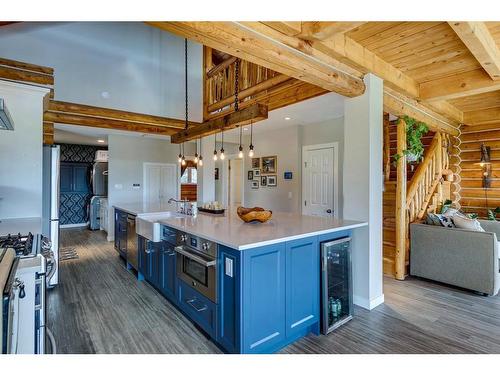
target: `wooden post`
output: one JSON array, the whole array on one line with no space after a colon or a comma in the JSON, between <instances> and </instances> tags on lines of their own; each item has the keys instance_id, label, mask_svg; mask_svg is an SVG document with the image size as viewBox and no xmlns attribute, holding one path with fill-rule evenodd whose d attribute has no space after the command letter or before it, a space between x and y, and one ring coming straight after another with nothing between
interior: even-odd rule
<instances>
[{"instance_id":1,"label":"wooden post","mask_svg":"<svg viewBox=\"0 0 500 375\"><path fill-rule=\"evenodd\" d=\"M203 70L202 74L203 80L203 121L207 121L209 113L208 112L209 99L208 99L210 88L210 82L207 75L208 70L212 69L213 64L212 57L212 48L204 46L203 49Z\"/></svg>"},{"instance_id":2,"label":"wooden post","mask_svg":"<svg viewBox=\"0 0 500 375\"><path fill-rule=\"evenodd\" d=\"M404 280L405 276L406 241L406 234L407 230L406 215L407 181L407 168L406 157L403 152L407 148L406 133L406 123L401 117L397 126L397 152L400 156L397 162L397 174L396 197L396 230L395 235L396 243L395 266L395 277L399 280Z\"/></svg>"}]
</instances>

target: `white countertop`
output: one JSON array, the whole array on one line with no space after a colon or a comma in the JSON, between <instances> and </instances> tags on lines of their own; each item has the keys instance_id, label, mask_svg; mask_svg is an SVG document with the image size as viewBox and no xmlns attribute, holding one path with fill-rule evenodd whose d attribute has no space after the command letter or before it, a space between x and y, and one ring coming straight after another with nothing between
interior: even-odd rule
<instances>
[{"instance_id":1,"label":"white countertop","mask_svg":"<svg viewBox=\"0 0 500 375\"><path fill-rule=\"evenodd\" d=\"M273 212L272 219L265 223L245 223L237 216L235 208L226 210L225 216L219 216L201 213L194 217L178 215L158 219L159 223L215 242L239 250L243 250L301 238L329 233L366 226L366 222L311 216L292 213Z\"/></svg>"},{"instance_id":2,"label":"white countertop","mask_svg":"<svg viewBox=\"0 0 500 375\"><path fill-rule=\"evenodd\" d=\"M9 234L15 234L22 233L20 234L25 235L30 232L33 234L38 234L42 233L42 221L40 217L34 217L30 218L26 218L4 219L0 219L0 237Z\"/></svg>"},{"instance_id":3,"label":"white countertop","mask_svg":"<svg viewBox=\"0 0 500 375\"><path fill-rule=\"evenodd\" d=\"M141 202L133 202L131 203L122 203L112 204L115 208L126 212L134 215L141 216L151 214L167 212L174 211L176 210L176 204L170 204L166 203L158 204L149 204Z\"/></svg>"}]
</instances>

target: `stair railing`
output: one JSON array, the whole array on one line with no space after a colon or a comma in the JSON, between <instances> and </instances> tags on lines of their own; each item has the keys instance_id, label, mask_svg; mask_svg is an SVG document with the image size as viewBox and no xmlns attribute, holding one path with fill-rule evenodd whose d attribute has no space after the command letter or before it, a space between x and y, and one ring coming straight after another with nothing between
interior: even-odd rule
<instances>
[{"instance_id":1,"label":"stair railing","mask_svg":"<svg viewBox=\"0 0 500 375\"><path fill-rule=\"evenodd\" d=\"M449 159L447 151L443 144L443 135L437 131L427 151L424 156L424 160L419 165L408 186L406 202L408 224L423 218L430 204L436 190L442 178L444 171L448 169L449 163Z\"/></svg>"}]
</instances>

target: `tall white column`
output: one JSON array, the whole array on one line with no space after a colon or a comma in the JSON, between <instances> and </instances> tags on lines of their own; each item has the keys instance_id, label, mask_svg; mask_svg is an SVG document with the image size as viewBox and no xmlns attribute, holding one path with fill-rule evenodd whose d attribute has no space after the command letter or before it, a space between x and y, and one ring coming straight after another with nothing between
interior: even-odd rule
<instances>
[{"instance_id":1,"label":"tall white column","mask_svg":"<svg viewBox=\"0 0 500 375\"><path fill-rule=\"evenodd\" d=\"M365 75L366 92L361 96L345 100L343 189L344 193L344 218L369 222L368 227L356 229L352 245L353 283L354 303L369 310L384 302L383 287L382 223L383 172L382 165L383 135L383 80L371 74Z\"/></svg>"},{"instance_id":2,"label":"tall white column","mask_svg":"<svg viewBox=\"0 0 500 375\"><path fill-rule=\"evenodd\" d=\"M201 155L203 156L203 166L198 169L197 180L197 202L202 203L215 200L215 163L213 159L214 140L214 136L208 136L201 139L202 145Z\"/></svg>"}]
</instances>

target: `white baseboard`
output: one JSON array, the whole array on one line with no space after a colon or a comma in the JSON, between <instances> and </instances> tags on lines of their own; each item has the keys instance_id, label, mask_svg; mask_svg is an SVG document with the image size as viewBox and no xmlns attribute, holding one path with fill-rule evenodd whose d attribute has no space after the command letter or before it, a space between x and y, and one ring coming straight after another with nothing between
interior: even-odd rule
<instances>
[{"instance_id":1,"label":"white baseboard","mask_svg":"<svg viewBox=\"0 0 500 375\"><path fill-rule=\"evenodd\" d=\"M84 227L88 226L89 223L88 222L86 223L68 224L60 225L60 228L64 229L65 228L71 228Z\"/></svg>"},{"instance_id":2,"label":"white baseboard","mask_svg":"<svg viewBox=\"0 0 500 375\"><path fill-rule=\"evenodd\" d=\"M368 310L371 310L383 303L384 303L384 294L381 295L371 300L358 296L354 295L353 298L353 303L358 306L359 306Z\"/></svg>"}]
</instances>

